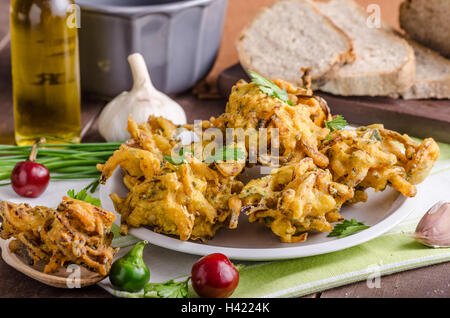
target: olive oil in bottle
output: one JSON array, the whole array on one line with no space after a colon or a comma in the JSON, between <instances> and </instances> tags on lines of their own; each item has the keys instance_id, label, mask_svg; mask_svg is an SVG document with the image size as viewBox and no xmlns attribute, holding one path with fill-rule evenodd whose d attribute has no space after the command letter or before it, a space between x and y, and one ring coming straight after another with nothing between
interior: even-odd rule
<instances>
[{"instance_id":1,"label":"olive oil in bottle","mask_svg":"<svg viewBox=\"0 0 450 318\"><path fill-rule=\"evenodd\" d=\"M77 29L69 19L73 19L73 0L11 0L10 16L11 30L12 70L15 130L15 137L17 145L24 145L31 144L41 137L45 136L80 142L80 86L78 36Z\"/></svg>"}]
</instances>

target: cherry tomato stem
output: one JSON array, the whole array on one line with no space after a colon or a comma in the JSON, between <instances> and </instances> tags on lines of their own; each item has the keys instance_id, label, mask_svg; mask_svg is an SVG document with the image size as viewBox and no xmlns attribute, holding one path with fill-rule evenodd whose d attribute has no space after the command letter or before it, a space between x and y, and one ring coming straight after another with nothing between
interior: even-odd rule
<instances>
[{"instance_id":1,"label":"cherry tomato stem","mask_svg":"<svg viewBox=\"0 0 450 318\"><path fill-rule=\"evenodd\" d=\"M50 180L50 175L48 169L43 165L35 162L39 145L42 141L42 139L34 144L30 153L28 160L17 163L11 173L11 181L12 187L17 194L26 197L35 198L41 195L46 189Z\"/></svg>"}]
</instances>

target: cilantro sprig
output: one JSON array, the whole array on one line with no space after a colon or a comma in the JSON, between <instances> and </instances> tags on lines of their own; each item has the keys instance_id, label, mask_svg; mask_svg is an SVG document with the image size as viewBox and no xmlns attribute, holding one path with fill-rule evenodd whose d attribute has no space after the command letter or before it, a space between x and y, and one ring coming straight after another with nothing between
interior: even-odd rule
<instances>
[{"instance_id":1,"label":"cilantro sprig","mask_svg":"<svg viewBox=\"0 0 450 318\"><path fill-rule=\"evenodd\" d=\"M331 139L331 133L335 131L341 130L347 126L349 124L348 123L344 118L343 116L339 115L337 117L330 121L325 121L325 126L330 130L330 134L328 134L327 139Z\"/></svg>"},{"instance_id":2,"label":"cilantro sprig","mask_svg":"<svg viewBox=\"0 0 450 318\"><path fill-rule=\"evenodd\" d=\"M67 195L71 198L89 203L98 207L102 206L101 205L101 203L100 199L92 197L92 196L87 194L87 190L85 189L84 189L77 193L74 192L76 191L72 189L67 191Z\"/></svg>"},{"instance_id":3,"label":"cilantro sprig","mask_svg":"<svg viewBox=\"0 0 450 318\"><path fill-rule=\"evenodd\" d=\"M188 284L190 277L185 281L177 282L173 280L163 283L150 283L145 286L144 291L144 296L148 298L188 298Z\"/></svg>"},{"instance_id":4,"label":"cilantro sprig","mask_svg":"<svg viewBox=\"0 0 450 318\"><path fill-rule=\"evenodd\" d=\"M219 150L213 155L209 157L204 161L208 163L231 160L238 161L245 158L245 154L243 150L237 147L233 147L223 146L223 148Z\"/></svg>"},{"instance_id":5,"label":"cilantro sprig","mask_svg":"<svg viewBox=\"0 0 450 318\"><path fill-rule=\"evenodd\" d=\"M329 237L336 237L341 238L352 235L368 228L370 228L371 227L366 225L362 222L359 222L354 219L349 220L344 220L343 222L336 225L335 226L333 230L328 236Z\"/></svg>"},{"instance_id":6,"label":"cilantro sprig","mask_svg":"<svg viewBox=\"0 0 450 318\"><path fill-rule=\"evenodd\" d=\"M249 70L248 72L251 78L252 82L259 86L260 90L265 93L270 97L274 97L290 105L295 105L294 103L289 100L288 94L286 90L282 89L279 87L274 83L268 79L257 73L253 71Z\"/></svg>"},{"instance_id":7,"label":"cilantro sprig","mask_svg":"<svg viewBox=\"0 0 450 318\"><path fill-rule=\"evenodd\" d=\"M341 130L347 126L348 124L348 123L344 118L344 117L340 115L331 121L325 121L325 126L332 132L336 131Z\"/></svg>"},{"instance_id":8,"label":"cilantro sprig","mask_svg":"<svg viewBox=\"0 0 450 318\"><path fill-rule=\"evenodd\" d=\"M205 160L206 163L211 163L215 162L231 160L238 161L245 158L245 153L241 148L235 147L224 146L212 155ZM174 165L180 165L184 164L186 159L185 155L188 153L195 154L190 150L183 148L181 148L177 157L174 157L165 155L164 158L170 163Z\"/></svg>"}]
</instances>

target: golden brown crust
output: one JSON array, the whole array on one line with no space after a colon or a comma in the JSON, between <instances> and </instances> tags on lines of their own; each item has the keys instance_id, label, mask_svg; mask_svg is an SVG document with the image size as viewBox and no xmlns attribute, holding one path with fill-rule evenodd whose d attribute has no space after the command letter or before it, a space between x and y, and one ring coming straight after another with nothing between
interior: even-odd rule
<instances>
[{"instance_id":1,"label":"golden brown crust","mask_svg":"<svg viewBox=\"0 0 450 318\"><path fill-rule=\"evenodd\" d=\"M433 139L427 139L420 145L407 136L386 129L381 125L374 125L353 130L337 130L330 125L333 118L325 101L315 95L306 87L300 88L279 79L273 82L285 91L290 98L289 103L265 93L257 84L240 81L234 86L223 115L202 123L202 129L217 128L222 132L230 128L256 132L261 128L277 128L279 137L278 148L280 165L268 176L250 181L245 187L235 179L244 169L256 163L246 161L252 151L249 141L253 134L243 133L243 140L234 141L233 146L241 149L247 159L222 162L207 163L189 154L179 166L161 159L158 172L149 166L131 171L130 166L141 167L142 158L126 154L128 162L124 167L126 175L124 181L130 191L126 198L120 198L113 193L111 197L124 222L120 228L126 232L127 226L150 226L154 231L178 236L182 240L195 239L206 240L212 238L220 227L236 228L240 212L248 213L250 222L261 222L270 228L284 243L295 243L305 241L310 231L325 232L333 230L332 223L343 221L339 211L343 204L367 201L365 189L372 188L380 192L390 185L407 197L416 195L415 184L421 182L429 173L439 154L439 148ZM132 123L129 128L133 139L127 142L127 146L155 153L159 159L161 147L144 149L143 140L154 140L158 136L162 145L171 144L172 140L167 136L162 136L170 126L164 119L151 117L148 122L138 126ZM271 161L265 159L270 156L272 136L265 138L257 134L253 144L259 145L256 156L260 164L274 166ZM202 142L195 142L183 146L200 154L209 144L204 138ZM108 164L115 164L117 160L111 158L103 168L107 168ZM262 154L261 144L267 145L267 152ZM396 145L398 141L404 145L404 152ZM193 130L192 126L186 124L185 129ZM161 123L166 128L161 131Z\"/></svg>"},{"instance_id":2,"label":"golden brown crust","mask_svg":"<svg viewBox=\"0 0 450 318\"><path fill-rule=\"evenodd\" d=\"M14 238L25 246L28 254L35 264L41 262L45 263L44 273L52 273L56 271L67 263L75 263L86 267L104 276L108 274L114 255L118 250L110 246L113 234L109 231L116 217L110 212L82 201L64 197L57 210L40 206L33 208L26 204L16 204L4 201L0 202L0 215L3 220L0 236L4 239Z\"/></svg>"},{"instance_id":3,"label":"golden brown crust","mask_svg":"<svg viewBox=\"0 0 450 318\"><path fill-rule=\"evenodd\" d=\"M329 232L334 228L331 222L336 222L343 219L339 212L341 205L353 197L353 188L333 182L331 173L327 170L323 170L315 166L311 158L305 158L299 162L285 166L273 171L270 176L250 181L243 189L240 195L250 222L261 222L271 229L273 233L280 237L281 241L287 243L297 243L306 240L308 231Z\"/></svg>"},{"instance_id":4,"label":"golden brown crust","mask_svg":"<svg viewBox=\"0 0 450 318\"><path fill-rule=\"evenodd\" d=\"M171 126L171 122L159 117L150 117L146 123L138 125L130 119L129 124L129 130L132 137L126 144L134 144L133 149L124 144L103 166L99 166L106 181L119 164L125 172L124 182L130 191L125 198L121 198L115 194L110 195L117 212L121 214L121 233L126 235L128 226L136 227L147 226L157 232L177 236L180 240L185 241L190 239L206 241L212 238L220 227L236 228L240 210L239 206L235 200L234 194L240 190L242 184L234 178L245 168L245 158L231 162L218 161L210 164L194 157L193 151L203 153L204 148L213 142L194 143L182 148L186 150L184 161L177 164L168 160L172 154L171 147L179 146L173 131L176 127ZM145 164L147 157L153 158L155 164ZM203 129L211 127L210 123L204 122ZM235 144L240 149L245 155L245 147ZM182 128L190 131L194 128L187 125ZM136 156L137 150L141 155Z\"/></svg>"}]
</instances>

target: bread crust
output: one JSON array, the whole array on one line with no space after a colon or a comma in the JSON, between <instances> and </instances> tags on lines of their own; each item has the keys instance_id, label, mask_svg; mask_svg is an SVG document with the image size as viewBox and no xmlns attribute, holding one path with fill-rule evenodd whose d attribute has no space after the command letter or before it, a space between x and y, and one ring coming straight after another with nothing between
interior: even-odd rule
<instances>
[{"instance_id":1,"label":"bread crust","mask_svg":"<svg viewBox=\"0 0 450 318\"><path fill-rule=\"evenodd\" d=\"M408 90L414 84L416 67L414 50L405 40L395 35L385 28L380 28L379 31L384 33L385 36L393 38L397 41L401 41L406 50L407 55L403 64L397 69L390 72L382 72L375 70L372 72L367 72L353 76L344 76L341 74L330 79L320 87L321 90L327 92L337 95L348 96L388 96L397 93L402 93ZM361 14L366 15L363 9L356 3L352 0L345 1Z\"/></svg>"},{"instance_id":2,"label":"bread crust","mask_svg":"<svg viewBox=\"0 0 450 318\"><path fill-rule=\"evenodd\" d=\"M401 94L401 97L405 99L450 99L450 72L445 79L420 79L416 78L416 80L413 86L405 92ZM436 52L422 45L412 41L414 47L415 46L431 55L436 59L440 60L443 64L447 64L447 69L450 69L450 61Z\"/></svg>"},{"instance_id":3,"label":"bread crust","mask_svg":"<svg viewBox=\"0 0 450 318\"><path fill-rule=\"evenodd\" d=\"M252 70L258 72L260 71L251 65L251 58L247 56L243 47L242 48L242 43L253 23L267 10L269 10L280 2L303 2L308 3L317 14L323 17L326 22L337 32L347 40L348 44L346 51L334 57L336 58L331 63L330 68L326 71L312 77L313 84L313 88L317 88L322 82L326 81L327 76L331 75L338 69L344 65L356 61L356 54L354 48L353 41L342 29L337 26L326 16L322 14L314 2L307 0L277 0L272 5L262 8L249 24L242 30L236 42L236 46L240 62L245 71ZM294 84L301 85L301 78L299 75L299 80Z\"/></svg>"},{"instance_id":4,"label":"bread crust","mask_svg":"<svg viewBox=\"0 0 450 318\"><path fill-rule=\"evenodd\" d=\"M404 64L398 69L391 72L368 72L354 76L340 76L329 78L327 82L320 87L320 90L337 95L348 96L386 96L397 93L402 93L408 90L415 82L415 73L416 67L414 51L406 42L408 55Z\"/></svg>"},{"instance_id":5,"label":"bread crust","mask_svg":"<svg viewBox=\"0 0 450 318\"><path fill-rule=\"evenodd\" d=\"M406 0L401 5L399 19L401 28L414 40L440 53L444 56L450 58L450 25L449 21L450 9L450 1L446 0Z\"/></svg>"}]
</instances>

